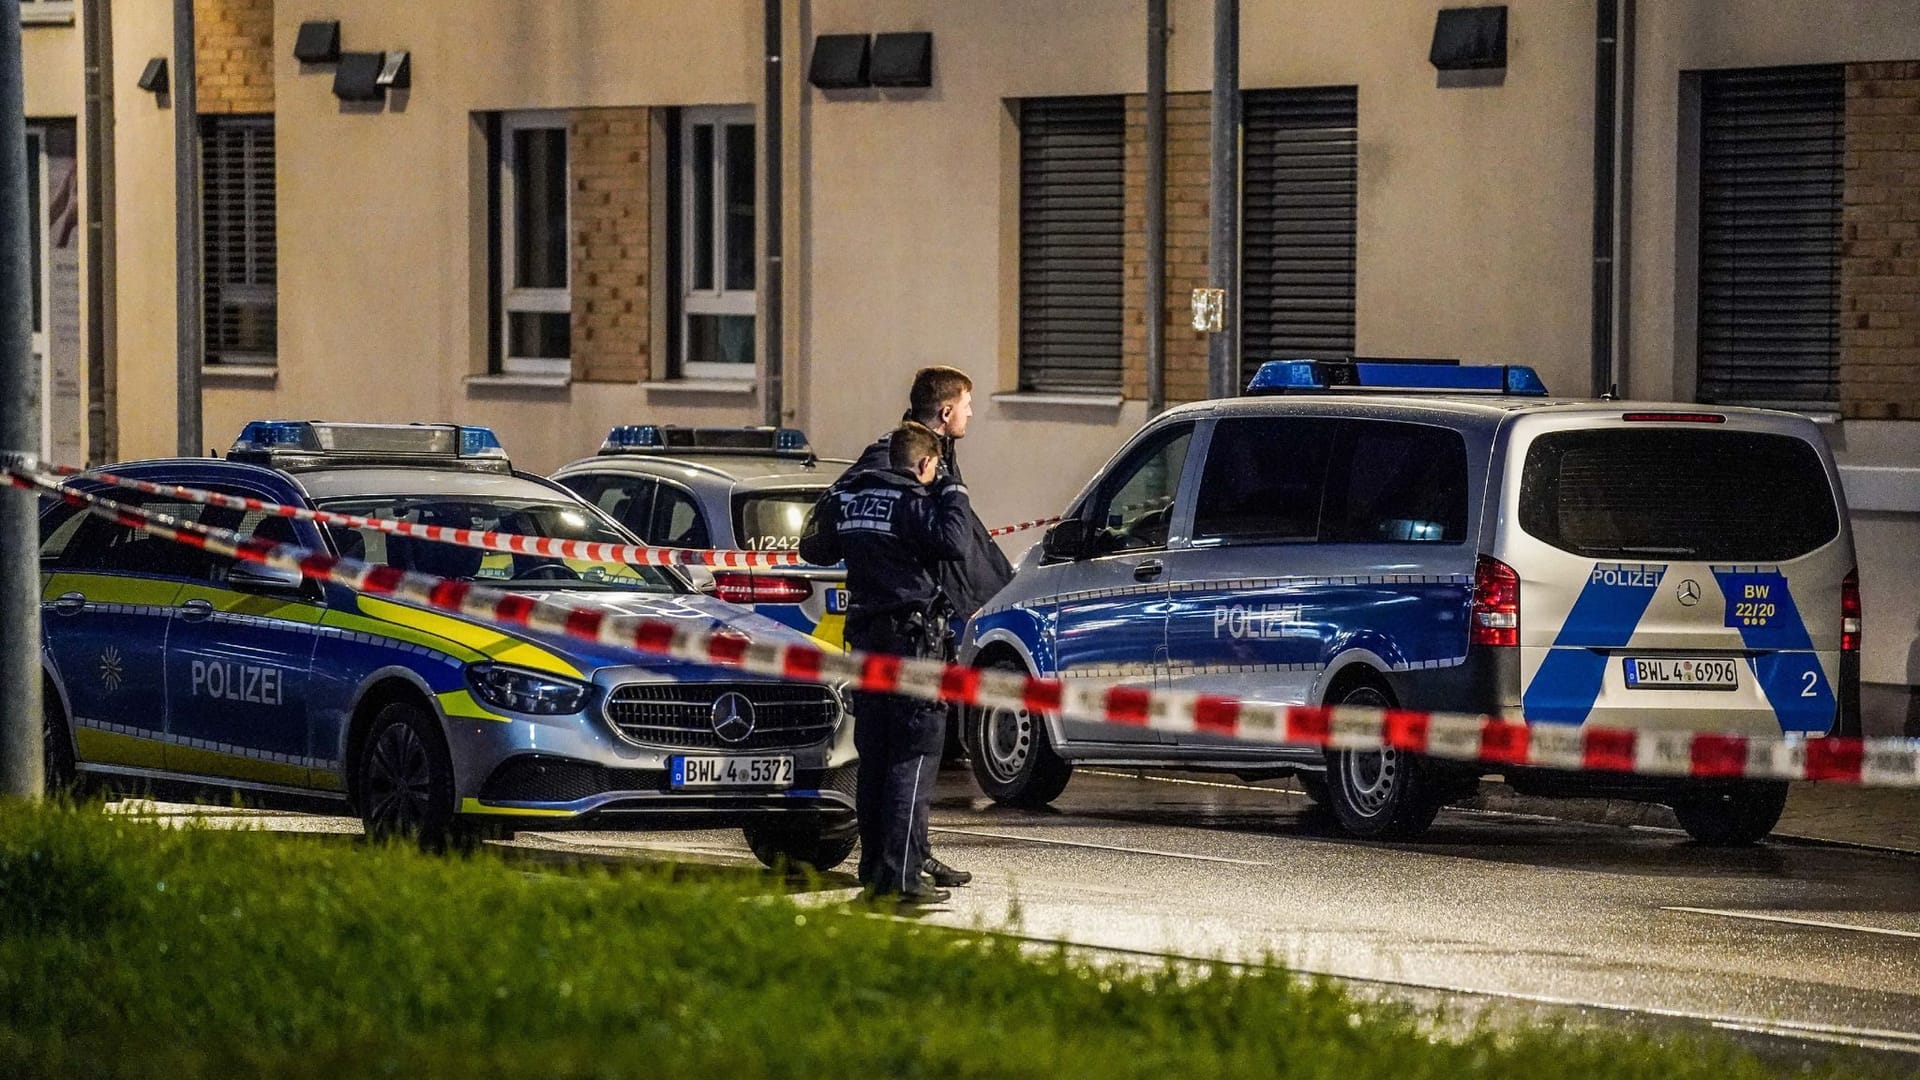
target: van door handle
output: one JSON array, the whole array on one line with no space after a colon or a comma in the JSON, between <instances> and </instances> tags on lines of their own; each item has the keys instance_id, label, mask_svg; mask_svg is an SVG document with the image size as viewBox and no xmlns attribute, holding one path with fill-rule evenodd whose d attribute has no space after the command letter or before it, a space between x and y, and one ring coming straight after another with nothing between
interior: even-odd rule
<instances>
[{"instance_id":1,"label":"van door handle","mask_svg":"<svg viewBox=\"0 0 1920 1080\"><path fill-rule=\"evenodd\" d=\"M1164 563L1159 560L1148 560L1135 565L1133 575L1137 581L1146 582L1158 579L1164 571Z\"/></svg>"},{"instance_id":2,"label":"van door handle","mask_svg":"<svg viewBox=\"0 0 1920 1080\"><path fill-rule=\"evenodd\" d=\"M67 592L52 600L51 605L55 612L61 615L68 616L77 614L84 610L88 600L81 592Z\"/></svg>"},{"instance_id":3,"label":"van door handle","mask_svg":"<svg viewBox=\"0 0 1920 1080\"><path fill-rule=\"evenodd\" d=\"M204 621L212 616L214 612L214 607L210 601L203 599L191 599L178 606L178 614L183 620L199 622Z\"/></svg>"}]
</instances>

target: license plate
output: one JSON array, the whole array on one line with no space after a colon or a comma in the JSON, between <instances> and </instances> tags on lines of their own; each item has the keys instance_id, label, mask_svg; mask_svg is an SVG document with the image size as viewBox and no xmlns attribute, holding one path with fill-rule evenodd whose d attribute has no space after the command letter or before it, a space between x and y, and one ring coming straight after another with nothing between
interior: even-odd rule
<instances>
[{"instance_id":1,"label":"license plate","mask_svg":"<svg viewBox=\"0 0 1920 1080\"><path fill-rule=\"evenodd\" d=\"M1626 687L1633 689L1673 689L1732 690L1738 687L1738 660L1731 658L1701 658L1669 657L1647 658L1628 657L1623 659Z\"/></svg>"},{"instance_id":2,"label":"license plate","mask_svg":"<svg viewBox=\"0 0 1920 1080\"><path fill-rule=\"evenodd\" d=\"M671 788L678 789L721 788L785 789L793 786L794 760L791 756L672 756L670 760Z\"/></svg>"},{"instance_id":3,"label":"license plate","mask_svg":"<svg viewBox=\"0 0 1920 1080\"><path fill-rule=\"evenodd\" d=\"M843 587L832 587L827 590L826 597L826 613L831 614L845 614L849 607L849 591Z\"/></svg>"}]
</instances>

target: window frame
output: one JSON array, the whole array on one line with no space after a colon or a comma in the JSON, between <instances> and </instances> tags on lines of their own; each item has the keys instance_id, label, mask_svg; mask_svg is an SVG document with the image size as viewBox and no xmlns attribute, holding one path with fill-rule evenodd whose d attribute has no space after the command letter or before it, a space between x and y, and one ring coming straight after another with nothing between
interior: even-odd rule
<instances>
[{"instance_id":1,"label":"window frame","mask_svg":"<svg viewBox=\"0 0 1920 1080\"><path fill-rule=\"evenodd\" d=\"M1204 456L1197 469L1193 482L1192 506L1189 547L1198 550L1212 550L1237 547L1318 544L1322 541L1330 475L1350 418L1319 413L1257 413L1222 416L1215 419L1206 444ZM1261 422L1325 424L1330 427L1326 455L1321 464L1318 497L1314 512L1314 528L1312 536L1283 536L1276 534L1229 535L1202 532L1201 510L1209 468L1216 452L1224 445L1223 436L1237 423L1257 423Z\"/></svg>"},{"instance_id":2,"label":"window frame","mask_svg":"<svg viewBox=\"0 0 1920 1080\"><path fill-rule=\"evenodd\" d=\"M753 290L728 289L726 278L728 247L726 222L727 192L731 175L726 133L732 127L745 127L757 137L758 121L752 105L686 107L678 110L678 175L674 178L681 215L677 250L679 290L677 370L680 377L690 379L754 380L758 375L760 216L758 171L760 167L758 143L754 143L753 257L755 269ZM756 344L752 351L753 361L745 364L690 361L692 319L697 316L744 316L752 318ZM713 177L709 199L713 225L707 253L713 264L712 288L702 289L695 287L693 271L700 238L696 229L694 129L705 126L714 129L712 153Z\"/></svg>"},{"instance_id":3,"label":"window frame","mask_svg":"<svg viewBox=\"0 0 1920 1080\"><path fill-rule=\"evenodd\" d=\"M567 358L512 356L512 319L515 314L572 314L572 180L573 150L567 110L523 110L499 113L498 204L493 208L499 235L498 262L500 343L495 359L497 372L510 375L571 376L573 361L571 344ZM561 187L563 198L563 234L567 239L566 286L558 288L523 288L515 285L517 233L516 229L515 134L530 130L560 130L566 153L567 180Z\"/></svg>"},{"instance_id":4,"label":"window frame","mask_svg":"<svg viewBox=\"0 0 1920 1080\"><path fill-rule=\"evenodd\" d=\"M1179 538L1187 477L1211 442L1211 432L1204 433L1198 420L1186 420L1161 426L1135 442L1114 465L1101 476L1096 485L1072 516L1084 522L1090 539L1107 536L1103 513L1120 492L1138 473L1148 459L1163 452L1183 436L1189 441L1178 474L1171 478L1172 489L1167 507L1167 535L1158 544L1139 547L1113 547L1097 539L1091 540L1087 558L1095 559L1116 556L1129 556L1170 550Z\"/></svg>"},{"instance_id":5,"label":"window frame","mask_svg":"<svg viewBox=\"0 0 1920 1080\"><path fill-rule=\"evenodd\" d=\"M1469 542L1475 501L1466 434L1449 425L1380 417L1347 417L1339 419L1340 428L1330 454L1323 483L1316 544L1383 545L1430 547L1455 547ZM1457 505L1448 509L1459 514L1459 536L1451 538L1401 538L1357 537L1330 535L1335 512L1347 518L1352 509L1354 466L1359 459L1359 442L1370 430L1377 434L1431 432L1448 441L1447 453L1458 457L1447 464L1459 464Z\"/></svg>"},{"instance_id":6,"label":"window frame","mask_svg":"<svg viewBox=\"0 0 1920 1080\"><path fill-rule=\"evenodd\" d=\"M1125 380L1125 187L1127 148L1125 96L1104 94L1044 96L1018 99L1017 197L1016 202L1017 388L1020 393L1104 395L1121 391ZM1087 256L1041 255L1049 248L1086 247L1093 228L1074 218L1088 211L1049 205L1048 189L1054 185L1083 188L1095 178L1119 200L1110 217L1111 236L1101 236L1115 261L1101 286L1089 285L1085 280ZM1083 146L1062 150L1039 185L1031 183L1045 156L1043 136L1084 142L1098 137L1113 140L1112 176L1096 175ZM1092 323L1099 316L1101 343L1085 342L1095 332L1064 329L1064 323ZM1097 364L1086 362L1084 350L1110 348L1111 357ZM1094 305L1093 301L1111 295L1107 307Z\"/></svg>"}]
</instances>

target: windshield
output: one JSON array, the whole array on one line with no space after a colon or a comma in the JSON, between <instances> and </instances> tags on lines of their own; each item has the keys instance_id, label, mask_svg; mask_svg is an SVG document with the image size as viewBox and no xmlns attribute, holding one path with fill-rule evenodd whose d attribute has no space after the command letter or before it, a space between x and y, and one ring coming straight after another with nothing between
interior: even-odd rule
<instances>
[{"instance_id":1,"label":"windshield","mask_svg":"<svg viewBox=\"0 0 1920 1080\"><path fill-rule=\"evenodd\" d=\"M492 552L389 534L376 529L327 526L327 531L344 557L448 578L486 582L538 582L541 588L603 589L648 592L681 592L677 579L664 569L624 564ZM390 495L319 502L319 508L336 513L430 525L530 536L622 544L632 541L578 504L520 498L430 495Z\"/></svg>"},{"instance_id":2,"label":"windshield","mask_svg":"<svg viewBox=\"0 0 1920 1080\"><path fill-rule=\"evenodd\" d=\"M775 491L735 496L736 535L743 549L766 551L791 551L797 548L806 516L825 489L821 488Z\"/></svg>"}]
</instances>

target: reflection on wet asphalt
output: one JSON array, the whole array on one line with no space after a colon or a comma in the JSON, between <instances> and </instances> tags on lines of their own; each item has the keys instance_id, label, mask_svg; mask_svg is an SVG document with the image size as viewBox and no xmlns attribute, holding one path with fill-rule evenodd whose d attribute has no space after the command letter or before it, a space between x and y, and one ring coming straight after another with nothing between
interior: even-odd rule
<instances>
[{"instance_id":1,"label":"reflection on wet asphalt","mask_svg":"<svg viewBox=\"0 0 1920 1080\"><path fill-rule=\"evenodd\" d=\"M1023 811L996 807L979 796L964 773L948 772L935 807L935 848L946 861L975 872L975 883L923 919L940 924L1012 929L1035 937L1123 951L1284 964L1300 970L1369 980L1751 1022L1812 1037L1920 1053L1920 856L1775 841L1747 850L1695 846L1678 833L1449 810L1418 844L1371 844L1342 839L1304 797L1272 789L1082 772L1051 810ZM522 834L516 845L555 857L751 864L737 832ZM248 814L253 823L315 830L351 828L339 819ZM850 877L829 878L822 901L852 894Z\"/></svg>"}]
</instances>

